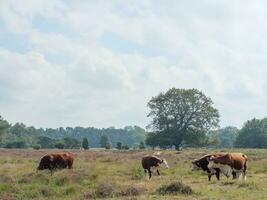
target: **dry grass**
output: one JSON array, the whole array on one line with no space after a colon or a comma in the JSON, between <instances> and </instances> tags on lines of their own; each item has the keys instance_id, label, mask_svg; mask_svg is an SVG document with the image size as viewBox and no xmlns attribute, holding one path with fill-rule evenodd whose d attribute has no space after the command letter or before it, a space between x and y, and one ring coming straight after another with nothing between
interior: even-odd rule
<instances>
[{"instance_id":1,"label":"dry grass","mask_svg":"<svg viewBox=\"0 0 267 200\"><path fill-rule=\"evenodd\" d=\"M73 170L63 170L55 172L52 177L48 171L44 171L36 172L40 158L52 150L8 150L2 149L0 152L0 200L5 199L9 200L18 199L69 199L73 200L90 199L144 199L164 199L168 200L179 199L193 199L197 200L220 199L230 199L243 200L248 199L252 200L267 199L267 167L266 150L228 150L231 151L239 151L247 154L249 158L248 178L247 182L228 180L223 174L219 182L212 176L212 181L208 183L207 176L202 172L191 172L191 160L202 156L210 151L203 149L187 150L182 152L170 151L162 151L161 157L166 158L171 169L161 169L162 176L158 176L154 173L151 180L147 181L140 164L141 157L147 154L152 154L152 151L109 151L103 150L73 151L76 156Z\"/></svg>"}]
</instances>

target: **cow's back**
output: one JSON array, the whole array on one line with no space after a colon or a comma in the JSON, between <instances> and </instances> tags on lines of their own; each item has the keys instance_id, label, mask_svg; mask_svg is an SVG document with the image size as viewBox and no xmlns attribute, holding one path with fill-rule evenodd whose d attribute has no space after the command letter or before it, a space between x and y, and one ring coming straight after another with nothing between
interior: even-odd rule
<instances>
[{"instance_id":1,"label":"cow's back","mask_svg":"<svg viewBox=\"0 0 267 200\"><path fill-rule=\"evenodd\" d=\"M159 159L154 156L146 156L142 158L142 165L144 169L149 169L151 167L158 166L158 165L160 161L160 159Z\"/></svg>"}]
</instances>

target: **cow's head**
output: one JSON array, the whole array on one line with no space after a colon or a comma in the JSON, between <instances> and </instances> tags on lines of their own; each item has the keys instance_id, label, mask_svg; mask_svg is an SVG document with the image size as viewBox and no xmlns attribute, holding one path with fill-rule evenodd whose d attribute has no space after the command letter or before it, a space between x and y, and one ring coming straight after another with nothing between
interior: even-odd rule
<instances>
[{"instance_id":1,"label":"cow's head","mask_svg":"<svg viewBox=\"0 0 267 200\"><path fill-rule=\"evenodd\" d=\"M192 171L200 170L200 165L198 160L196 159L195 158L193 162L192 160Z\"/></svg>"},{"instance_id":2,"label":"cow's head","mask_svg":"<svg viewBox=\"0 0 267 200\"><path fill-rule=\"evenodd\" d=\"M168 169L169 167L166 160L164 159L162 159L160 163L160 164L164 166Z\"/></svg>"},{"instance_id":3,"label":"cow's head","mask_svg":"<svg viewBox=\"0 0 267 200\"><path fill-rule=\"evenodd\" d=\"M39 170L44 170L45 169L44 165L39 164L39 165L36 170L38 171Z\"/></svg>"}]
</instances>

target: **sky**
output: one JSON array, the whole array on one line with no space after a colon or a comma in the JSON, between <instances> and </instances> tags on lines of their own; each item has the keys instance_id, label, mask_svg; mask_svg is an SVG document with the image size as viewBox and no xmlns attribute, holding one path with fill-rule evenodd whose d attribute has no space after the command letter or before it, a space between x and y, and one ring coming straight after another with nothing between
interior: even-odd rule
<instances>
[{"instance_id":1,"label":"sky","mask_svg":"<svg viewBox=\"0 0 267 200\"><path fill-rule=\"evenodd\" d=\"M144 127L149 123L147 103L152 97L173 87L180 88L197 88L213 99L214 105L220 112L220 123L222 127L230 125L241 127L247 119L267 117L267 0L224 0L220 1L208 0L116 0L112 1L100 0L96 1L44 0L29 0L25 1L11 0L0 0L0 115L11 123L22 122L29 126L41 127L92 126L99 128L114 126L121 127L128 125L136 125Z\"/></svg>"}]
</instances>

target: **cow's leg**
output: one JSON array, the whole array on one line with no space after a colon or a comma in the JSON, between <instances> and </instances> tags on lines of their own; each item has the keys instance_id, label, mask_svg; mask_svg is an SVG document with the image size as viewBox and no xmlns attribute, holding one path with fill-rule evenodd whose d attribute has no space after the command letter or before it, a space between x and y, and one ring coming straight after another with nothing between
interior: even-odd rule
<instances>
[{"instance_id":1,"label":"cow's leg","mask_svg":"<svg viewBox=\"0 0 267 200\"><path fill-rule=\"evenodd\" d=\"M160 177L160 173L158 169L157 168L157 173Z\"/></svg>"},{"instance_id":2,"label":"cow's leg","mask_svg":"<svg viewBox=\"0 0 267 200\"><path fill-rule=\"evenodd\" d=\"M217 168L215 173L217 180L220 180L220 170L218 169Z\"/></svg>"},{"instance_id":3,"label":"cow's leg","mask_svg":"<svg viewBox=\"0 0 267 200\"><path fill-rule=\"evenodd\" d=\"M243 180L246 181L246 171L243 171L242 175L243 173Z\"/></svg>"},{"instance_id":4,"label":"cow's leg","mask_svg":"<svg viewBox=\"0 0 267 200\"><path fill-rule=\"evenodd\" d=\"M148 169L149 175L149 179L152 177L152 173L150 169Z\"/></svg>"},{"instance_id":5,"label":"cow's leg","mask_svg":"<svg viewBox=\"0 0 267 200\"><path fill-rule=\"evenodd\" d=\"M72 169L73 167L73 162L69 161L67 165L68 169Z\"/></svg>"},{"instance_id":6,"label":"cow's leg","mask_svg":"<svg viewBox=\"0 0 267 200\"><path fill-rule=\"evenodd\" d=\"M246 181L246 171L247 167L246 163L245 163L243 171L243 180Z\"/></svg>"},{"instance_id":7,"label":"cow's leg","mask_svg":"<svg viewBox=\"0 0 267 200\"><path fill-rule=\"evenodd\" d=\"M209 174L208 175L208 180L211 181L211 176L213 175Z\"/></svg>"},{"instance_id":8,"label":"cow's leg","mask_svg":"<svg viewBox=\"0 0 267 200\"><path fill-rule=\"evenodd\" d=\"M243 175L243 172L237 172L238 181L239 179L240 181Z\"/></svg>"},{"instance_id":9,"label":"cow's leg","mask_svg":"<svg viewBox=\"0 0 267 200\"><path fill-rule=\"evenodd\" d=\"M243 180L246 181L246 170L244 170L242 174L243 174Z\"/></svg>"},{"instance_id":10,"label":"cow's leg","mask_svg":"<svg viewBox=\"0 0 267 200\"><path fill-rule=\"evenodd\" d=\"M237 176L236 172L233 171L232 174L234 180L235 178L236 180Z\"/></svg>"},{"instance_id":11,"label":"cow's leg","mask_svg":"<svg viewBox=\"0 0 267 200\"><path fill-rule=\"evenodd\" d=\"M144 169L144 172L147 180L149 180L148 173L147 175L148 170L146 169Z\"/></svg>"}]
</instances>

